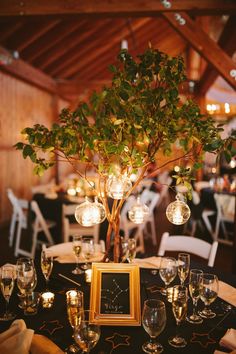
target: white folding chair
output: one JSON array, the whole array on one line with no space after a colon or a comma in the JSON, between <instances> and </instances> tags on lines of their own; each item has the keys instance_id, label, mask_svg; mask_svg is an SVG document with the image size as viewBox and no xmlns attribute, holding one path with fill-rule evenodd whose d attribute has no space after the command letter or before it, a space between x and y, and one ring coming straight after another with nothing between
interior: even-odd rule
<instances>
[{"instance_id":1,"label":"white folding chair","mask_svg":"<svg viewBox=\"0 0 236 354\"><path fill-rule=\"evenodd\" d=\"M94 244L99 242L99 233L100 225L96 225L89 227L84 227L79 224L76 220L74 216L77 205L75 204L68 204L70 205L63 204L62 209L62 214L63 236L63 240L64 242L68 242L70 237L74 234L77 234L83 236L93 236L94 240ZM71 223L71 218L73 218L73 220Z\"/></svg>"},{"instance_id":2,"label":"white folding chair","mask_svg":"<svg viewBox=\"0 0 236 354\"><path fill-rule=\"evenodd\" d=\"M214 236L213 238L219 242L222 243L229 245L233 245L233 241L230 240L230 234L227 229L227 224L230 223L234 223L235 200L235 196L232 196L224 194L219 194L215 193L214 198L216 203L217 213L216 224ZM220 226L221 226L223 233L223 238L220 234Z\"/></svg>"},{"instance_id":3,"label":"white folding chair","mask_svg":"<svg viewBox=\"0 0 236 354\"><path fill-rule=\"evenodd\" d=\"M47 244L53 245L54 243L52 236L49 229L57 225L55 222L50 220L45 220L42 214L36 201L31 201L31 211L29 211L29 205L28 201L24 200L20 200L16 198L16 204L18 215L18 220L16 240L15 249L15 255L16 257L20 255L27 256L33 258L35 257L35 254L37 243L41 243L38 239L38 233L43 232L47 240ZM28 226L32 229L32 243L30 252L22 248L21 247L21 238L23 230L27 230ZM35 215L35 218L33 222L28 225L28 213L32 211Z\"/></svg>"},{"instance_id":4,"label":"white folding chair","mask_svg":"<svg viewBox=\"0 0 236 354\"><path fill-rule=\"evenodd\" d=\"M128 216L128 212L131 208L136 202L136 198L132 195L127 198L127 199L124 204L121 211L120 218L120 229L123 230L125 239L127 239L132 235L136 239L137 243L136 251L139 252L144 253L145 248L144 247L143 226L144 225L138 225L129 220Z\"/></svg>"},{"instance_id":5,"label":"white folding chair","mask_svg":"<svg viewBox=\"0 0 236 354\"><path fill-rule=\"evenodd\" d=\"M18 201L17 202L17 198L11 188L7 189L7 194L10 201L12 205L13 209L10 225L9 236L9 243L10 247L12 247L15 233L17 222L19 221L21 215L21 218L22 219L24 219L24 212L22 217L21 214L21 208L19 208L18 203L23 207L23 205L26 205L26 209L28 209L28 203L27 201L18 199Z\"/></svg>"},{"instance_id":6,"label":"white folding chair","mask_svg":"<svg viewBox=\"0 0 236 354\"><path fill-rule=\"evenodd\" d=\"M191 253L200 257L204 259L208 260L208 266L214 267L215 258L219 242L215 241L211 244L203 240L197 238L193 238L189 236L177 235L172 235L170 236L168 232L164 232L162 236L161 241L158 252L158 256L164 256L166 251L178 251Z\"/></svg>"},{"instance_id":7,"label":"white folding chair","mask_svg":"<svg viewBox=\"0 0 236 354\"><path fill-rule=\"evenodd\" d=\"M160 198L160 194L156 192L152 191L148 189L144 189L140 196L140 201L144 204L146 204L149 208L149 215L144 225L144 231L146 231L148 235L148 224L150 224L151 230L151 234L153 245L156 245L157 243L156 230L155 225L154 210L158 204L159 198Z\"/></svg>"}]
</instances>

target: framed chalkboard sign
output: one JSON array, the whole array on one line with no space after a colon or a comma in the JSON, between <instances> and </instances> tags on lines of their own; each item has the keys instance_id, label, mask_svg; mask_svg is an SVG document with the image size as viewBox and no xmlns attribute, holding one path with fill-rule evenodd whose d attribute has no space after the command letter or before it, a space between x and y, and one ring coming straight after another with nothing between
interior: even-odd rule
<instances>
[{"instance_id":1,"label":"framed chalkboard sign","mask_svg":"<svg viewBox=\"0 0 236 354\"><path fill-rule=\"evenodd\" d=\"M141 323L140 296L140 275L138 265L117 263L93 263L92 268L92 278L90 294L90 309L93 315L90 321L98 323L101 325L120 325L139 326Z\"/></svg>"}]
</instances>

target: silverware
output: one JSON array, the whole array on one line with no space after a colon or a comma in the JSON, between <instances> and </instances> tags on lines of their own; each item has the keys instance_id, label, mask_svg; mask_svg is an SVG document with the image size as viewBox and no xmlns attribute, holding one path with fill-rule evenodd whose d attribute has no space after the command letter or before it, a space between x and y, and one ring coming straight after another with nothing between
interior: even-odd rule
<instances>
[{"instance_id":1,"label":"silverware","mask_svg":"<svg viewBox=\"0 0 236 354\"><path fill-rule=\"evenodd\" d=\"M72 283L76 284L77 286L81 286L81 284L75 281L60 273L58 273L59 276L67 280Z\"/></svg>"}]
</instances>

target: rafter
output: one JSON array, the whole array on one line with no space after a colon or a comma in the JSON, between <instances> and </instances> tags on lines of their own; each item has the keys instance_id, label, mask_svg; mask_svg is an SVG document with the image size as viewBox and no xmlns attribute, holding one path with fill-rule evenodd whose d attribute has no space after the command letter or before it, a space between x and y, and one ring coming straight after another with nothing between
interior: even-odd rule
<instances>
[{"instance_id":1,"label":"rafter","mask_svg":"<svg viewBox=\"0 0 236 354\"><path fill-rule=\"evenodd\" d=\"M231 76L232 70L236 70L236 65L230 57L202 30L196 24L186 13L178 13L181 18L185 20L185 24L180 24L177 19L175 14L168 13L163 13L163 15L168 21L191 45L198 53L206 59L209 64L213 66L224 79L236 90L236 79Z\"/></svg>"},{"instance_id":2,"label":"rafter","mask_svg":"<svg viewBox=\"0 0 236 354\"><path fill-rule=\"evenodd\" d=\"M236 34L236 16L231 16L228 20L220 37L218 43L221 48L231 57L236 50L236 40L235 42ZM203 95L205 95L208 90L212 85L216 79L218 75L218 71L209 65L208 65L203 74L200 81L197 86L198 94Z\"/></svg>"},{"instance_id":3,"label":"rafter","mask_svg":"<svg viewBox=\"0 0 236 354\"><path fill-rule=\"evenodd\" d=\"M7 65L0 65L0 70L1 70L10 74L11 75L40 88L48 92L53 93L57 93L57 86L55 82L51 77L47 75L35 68L20 59L16 60L14 60L10 63ZM3 54L1 55L9 56L9 52L4 48L0 47L0 55Z\"/></svg>"},{"instance_id":4,"label":"rafter","mask_svg":"<svg viewBox=\"0 0 236 354\"><path fill-rule=\"evenodd\" d=\"M0 12L3 16L32 15L44 15L67 14L103 15L122 16L126 15L133 16L154 16L161 13L159 12L186 11L192 14L205 14L228 13L236 10L236 5L235 0L182 0L177 0L171 1L171 8L165 7L161 1L151 0L128 0L124 1L116 0L111 1L107 0L100 1L96 0L85 1L83 0L39 0L24 1L14 0L1 0Z\"/></svg>"}]
</instances>

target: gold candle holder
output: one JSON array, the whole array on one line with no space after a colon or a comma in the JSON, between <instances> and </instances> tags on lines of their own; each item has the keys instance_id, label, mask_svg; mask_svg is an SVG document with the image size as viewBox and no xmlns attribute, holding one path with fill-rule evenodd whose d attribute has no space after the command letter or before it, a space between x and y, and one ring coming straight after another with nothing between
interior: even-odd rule
<instances>
[{"instance_id":1,"label":"gold candle holder","mask_svg":"<svg viewBox=\"0 0 236 354\"><path fill-rule=\"evenodd\" d=\"M50 308L52 307L54 302L55 294L51 292L46 292L41 295L42 300L42 304L43 308Z\"/></svg>"}]
</instances>

